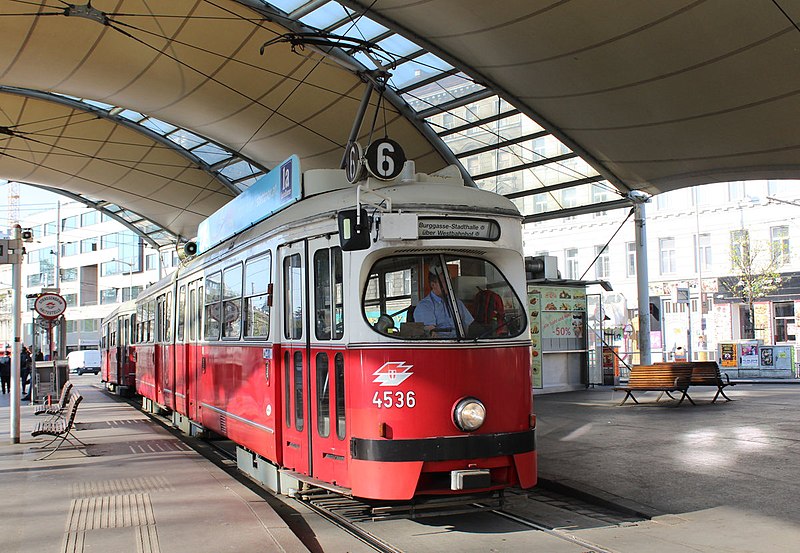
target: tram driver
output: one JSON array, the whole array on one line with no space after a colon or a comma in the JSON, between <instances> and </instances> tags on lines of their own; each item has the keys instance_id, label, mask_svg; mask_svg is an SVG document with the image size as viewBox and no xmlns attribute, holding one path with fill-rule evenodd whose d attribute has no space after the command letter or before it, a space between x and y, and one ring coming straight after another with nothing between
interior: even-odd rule
<instances>
[{"instance_id":1,"label":"tram driver","mask_svg":"<svg viewBox=\"0 0 800 553\"><path fill-rule=\"evenodd\" d=\"M449 338L456 337L456 326L452 314L452 305L448 297L447 287L442 281L442 277L433 271L429 273L430 293L418 303L413 313L414 321L423 323L425 329L431 336L439 338ZM459 314L465 333L474 320L472 315L460 299L456 299Z\"/></svg>"}]
</instances>

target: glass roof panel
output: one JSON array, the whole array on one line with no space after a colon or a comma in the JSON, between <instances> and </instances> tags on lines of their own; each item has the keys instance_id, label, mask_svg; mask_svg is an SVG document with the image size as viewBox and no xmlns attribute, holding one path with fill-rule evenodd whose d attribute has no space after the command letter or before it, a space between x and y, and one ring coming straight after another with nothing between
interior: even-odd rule
<instances>
[{"instance_id":1,"label":"glass roof panel","mask_svg":"<svg viewBox=\"0 0 800 553\"><path fill-rule=\"evenodd\" d=\"M262 174L262 173L257 174L257 175L243 179L239 180L234 183L237 188L242 191L248 188L254 184Z\"/></svg>"},{"instance_id":2,"label":"glass roof panel","mask_svg":"<svg viewBox=\"0 0 800 553\"><path fill-rule=\"evenodd\" d=\"M220 173L232 180L240 179L251 175L259 171L258 168L243 160L241 160L228 165L219 171Z\"/></svg>"},{"instance_id":3,"label":"glass roof panel","mask_svg":"<svg viewBox=\"0 0 800 553\"><path fill-rule=\"evenodd\" d=\"M268 2L261 0L272 5L278 8L287 13L291 13L292 12L299 7L308 3L308 0L271 0Z\"/></svg>"},{"instance_id":4,"label":"glass roof panel","mask_svg":"<svg viewBox=\"0 0 800 553\"><path fill-rule=\"evenodd\" d=\"M347 9L336 2L328 2L298 20L309 26L319 29L323 29L327 28L343 19L349 13L353 13L352 10Z\"/></svg>"},{"instance_id":5,"label":"glass roof panel","mask_svg":"<svg viewBox=\"0 0 800 553\"><path fill-rule=\"evenodd\" d=\"M422 50L418 45L402 36L397 34L391 36L384 39L377 43L378 46L387 52L391 53L399 58L403 58L411 54Z\"/></svg>"},{"instance_id":6,"label":"glass roof panel","mask_svg":"<svg viewBox=\"0 0 800 553\"><path fill-rule=\"evenodd\" d=\"M477 180L476 183L480 188L506 194L528 191L534 191L539 188L560 185L578 180L597 176L597 172L584 161L577 157L564 161L548 163L542 165L515 171L507 165L505 158L500 160L499 167L497 163L485 156L479 160L468 159L466 165L471 174L488 173L495 170L512 169L512 172Z\"/></svg>"},{"instance_id":7,"label":"glass roof panel","mask_svg":"<svg viewBox=\"0 0 800 553\"><path fill-rule=\"evenodd\" d=\"M501 105L494 115L477 120L463 108L457 108L427 117L426 120L431 127L442 136L445 141L461 139L468 136L482 144L493 143L497 141L494 137L498 135L507 138L544 130L535 123L512 109L506 109ZM524 127L517 131L510 131L516 127ZM528 120L524 126L522 122L523 118Z\"/></svg>"},{"instance_id":8,"label":"glass roof panel","mask_svg":"<svg viewBox=\"0 0 800 553\"><path fill-rule=\"evenodd\" d=\"M184 129L180 129L165 136L170 140L186 149L190 149L206 143L206 140L193 133Z\"/></svg>"},{"instance_id":9,"label":"glass roof panel","mask_svg":"<svg viewBox=\"0 0 800 553\"><path fill-rule=\"evenodd\" d=\"M370 69L376 69L377 65L373 61L373 60L360 51L352 56L367 68Z\"/></svg>"},{"instance_id":10,"label":"glass roof panel","mask_svg":"<svg viewBox=\"0 0 800 553\"><path fill-rule=\"evenodd\" d=\"M555 211L568 208L588 206L599 201L607 201L619 197L616 189L606 181L594 184L583 184L573 187L516 198L512 200L521 212L525 214L537 214Z\"/></svg>"},{"instance_id":11,"label":"glass roof panel","mask_svg":"<svg viewBox=\"0 0 800 553\"><path fill-rule=\"evenodd\" d=\"M138 112L131 110L126 109L119 112L119 116L124 118L138 123L139 122L146 117L146 116Z\"/></svg>"},{"instance_id":12,"label":"glass roof panel","mask_svg":"<svg viewBox=\"0 0 800 553\"><path fill-rule=\"evenodd\" d=\"M357 18L355 25L349 21L345 22L333 32L349 37L367 40L370 40L388 31L386 27L366 17Z\"/></svg>"},{"instance_id":13,"label":"glass roof panel","mask_svg":"<svg viewBox=\"0 0 800 553\"><path fill-rule=\"evenodd\" d=\"M388 83L394 88L401 89L406 87L414 81L422 78L426 78L447 70L452 69L452 66L443 60L432 54L428 53L401 64L392 71L393 75Z\"/></svg>"},{"instance_id":14,"label":"glass roof panel","mask_svg":"<svg viewBox=\"0 0 800 553\"><path fill-rule=\"evenodd\" d=\"M175 236L168 232L163 230L159 230L148 234L150 238L160 244L175 243Z\"/></svg>"},{"instance_id":15,"label":"glass roof panel","mask_svg":"<svg viewBox=\"0 0 800 553\"><path fill-rule=\"evenodd\" d=\"M146 127L163 136L177 129L177 127L168 123L164 122L152 117L149 117L139 122L142 126Z\"/></svg>"},{"instance_id":16,"label":"glass roof panel","mask_svg":"<svg viewBox=\"0 0 800 553\"><path fill-rule=\"evenodd\" d=\"M109 104L108 104L98 101L87 99L82 99L81 101L93 106L107 111L111 110L114 106Z\"/></svg>"},{"instance_id":17,"label":"glass roof panel","mask_svg":"<svg viewBox=\"0 0 800 553\"><path fill-rule=\"evenodd\" d=\"M190 151L210 165L212 165L224 160L232 158L232 154L226 150L215 144L208 142Z\"/></svg>"},{"instance_id":18,"label":"glass roof panel","mask_svg":"<svg viewBox=\"0 0 800 553\"><path fill-rule=\"evenodd\" d=\"M447 76L436 81L402 94L401 95L417 112L479 91L485 88L475 83L461 72L460 74Z\"/></svg>"}]
</instances>

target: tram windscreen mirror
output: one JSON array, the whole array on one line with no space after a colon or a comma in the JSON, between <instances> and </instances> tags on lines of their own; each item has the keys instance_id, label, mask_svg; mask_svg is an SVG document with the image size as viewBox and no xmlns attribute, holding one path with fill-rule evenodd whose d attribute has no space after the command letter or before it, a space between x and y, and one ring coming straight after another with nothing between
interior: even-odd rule
<instances>
[{"instance_id":1,"label":"tram windscreen mirror","mask_svg":"<svg viewBox=\"0 0 800 553\"><path fill-rule=\"evenodd\" d=\"M360 209L360 221L357 223L357 209L340 211L337 216L341 250L346 251L351 251L367 249L370 247L370 237L369 220L365 209Z\"/></svg>"}]
</instances>

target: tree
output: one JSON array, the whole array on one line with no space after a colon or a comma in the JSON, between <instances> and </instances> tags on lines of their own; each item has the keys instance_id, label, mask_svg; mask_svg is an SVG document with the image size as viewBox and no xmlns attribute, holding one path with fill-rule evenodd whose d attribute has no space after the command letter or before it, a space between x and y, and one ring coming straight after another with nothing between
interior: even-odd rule
<instances>
[{"instance_id":1,"label":"tree","mask_svg":"<svg viewBox=\"0 0 800 553\"><path fill-rule=\"evenodd\" d=\"M771 294L781 285L781 277L777 270L781 258L772 249L761 244L751 244L748 230L736 231L732 238L730 255L731 259L733 278L722 280L723 286L732 294L742 300L748 307L749 326L746 338L755 339L754 302Z\"/></svg>"}]
</instances>

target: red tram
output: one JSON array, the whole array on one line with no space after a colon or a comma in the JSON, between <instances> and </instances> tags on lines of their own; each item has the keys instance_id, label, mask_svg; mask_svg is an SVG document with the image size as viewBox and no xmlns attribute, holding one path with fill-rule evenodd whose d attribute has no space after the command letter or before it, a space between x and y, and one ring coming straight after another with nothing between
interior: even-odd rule
<instances>
[{"instance_id":1,"label":"red tram","mask_svg":"<svg viewBox=\"0 0 800 553\"><path fill-rule=\"evenodd\" d=\"M131 338L131 334L135 320L135 313L136 307L134 301L128 301L123 303L106 316L103 322L101 342L101 379L108 388L123 395L128 395L134 393L136 376L135 354Z\"/></svg>"},{"instance_id":2,"label":"red tram","mask_svg":"<svg viewBox=\"0 0 800 553\"><path fill-rule=\"evenodd\" d=\"M168 278L148 288L138 297L131 338L136 350L136 389L148 407L170 410L177 425L219 433L237 443L240 468L282 492L306 480L341 489L359 498L405 501L421 495L473 493L536 484L535 418L532 413L529 336L519 212L510 200L489 192L466 187L457 172L439 175L414 174L412 163L393 182L370 179L354 187L339 170L312 170L301 176L294 157L263 178L270 181L258 192L256 184L200 225L197 253ZM120 345L106 339L106 364L111 367ZM114 315L105 328L120 329L119 315Z\"/></svg>"}]
</instances>

